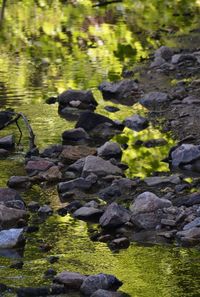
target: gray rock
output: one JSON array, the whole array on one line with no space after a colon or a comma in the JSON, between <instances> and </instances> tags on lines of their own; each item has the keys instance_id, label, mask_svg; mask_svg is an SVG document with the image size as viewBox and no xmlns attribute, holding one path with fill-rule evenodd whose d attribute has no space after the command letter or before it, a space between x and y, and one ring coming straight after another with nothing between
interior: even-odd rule
<instances>
[{"instance_id":1,"label":"gray rock","mask_svg":"<svg viewBox=\"0 0 200 297\"><path fill-rule=\"evenodd\" d=\"M194 245L199 244L200 240L200 228L198 227L194 227L192 228L191 228L187 230L181 231L176 233L177 238L184 244L187 245Z\"/></svg>"},{"instance_id":2,"label":"gray rock","mask_svg":"<svg viewBox=\"0 0 200 297\"><path fill-rule=\"evenodd\" d=\"M90 189L93 183L91 181L87 180L84 178L81 177L79 178L65 182L62 182L58 184L58 192L62 192L61 193L65 192L70 191L77 188L77 189L86 190Z\"/></svg>"},{"instance_id":3,"label":"gray rock","mask_svg":"<svg viewBox=\"0 0 200 297\"><path fill-rule=\"evenodd\" d=\"M173 203L174 205L179 207L183 205L188 207L192 206L196 204L200 204L200 193L198 192L197 192L184 196L179 197L173 200Z\"/></svg>"},{"instance_id":4,"label":"gray rock","mask_svg":"<svg viewBox=\"0 0 200 297\"><path fill-rule=\"evenodd\" d=\"M72 164L68 167L68 171L71 171L77 173L81 173L83 169L85 163L85 159L87 158L82 158L78 160Z\"/></svg>"},{"instance_id":5,"label":"gray rock","mask_svg":"<svg viewBox=\"0 0 200 297\"><path fill-rule=\"evenodd\" d=\"M148 108L157 108L161 105L168 102L169 100L168 94L167 93L159 92L151 92L147 94L142 98L141 98L139 102L145 107Z\"/></svg>"},{"instance_id":6,"label":"gray rock","mask_svg":"<svg viewBox=\"0 0 200 297\"><path fill-rule=\"evenodd\" d=\"M134 80L129 79L125 79L120 81L114 82L104 82L100 84L99 89L102 93L104 99L106 100L110 100L114 99L120 101L121 104L125 104L131 105L135 102L137 101L137 97L140 92L141 92L138 85Z\"/></svg>"},{"instance_id":7,"label":"gray rock","mask_svg":"<svg viewBox=\"0 0 200 297\"><path fill-rule=\"evenodd\" d=\"M5 149L1 149L0 147L0 158L4 158L9 157L7 156L11 153L7 150Z\"/></svg>"},{"instance_id":8,"label":"gray rock","mask_svg":"<svg viewBox=\"0 0 200 297\"><path fill-rule=\"evenodd\" d=\"M128 295L121 292L110 291L101 289L98 289L98 290L94 292L91 296L92 297L128 297Z\"/></svg>"},{"instance_id":9,"label":"gray rock","mask_svg":"<svg viewBox=\"0 0 200 297\"><path fill-rule=\"evenodd\" d=\"M192 221L184 226L183 230L186 231L184 230L188 230L195 227L200 227L200 217L195 218L193 221Z\"/></svg>"},{"instance_id":10,"label":"gray rock","mask_svg":"<svg viewBox=\"0 0 200 297\"><path fill-rule=\"evenodd\" d=\"M176 168L184 164L188 164L200 158L200 145L186 144L182 144L182 145L178 147L174 150L171 152L171 156L170 157L172 166Z\"/></svg>"},{"instance_id":11,"label":"gray rock","mask_svg":"<svg viewBox=\"0 0 200 297\"><path fill-rule=\"evenodd\" d=\"M84 206L76 210L73 214L74 217L78 219L87 220L98 220L102 215L103 211L99 209L92 207L93 206L89 207Z\"/></svg>"},{"instance_id":12,"label":"gray rock","mask_svg":"<svg viewBox=\"0 0 200 297\"><path fill-rule=\"evenodd\" d=\"M35 174L42 171L47 171L50 167L54 166L54 163L50 161L40 158L41 159L33 160L28 161L25 167L25 169L29 175Z\"/></svg>"},{"instance_id":13,"label":"gray rock","mask_svg":"<svg viewBox=\"0 0 200 297\"><path fill-rule=\"evenodd\" d=\"M197 61L197 57L193 54L176 54L172 56L172 61L171 59L172 64L177 64L187 62L195 62Z\"/></svg>"},{"instance_id":14,"label":"gray rock","mask_svg":"<svg viewBox=\"0 0 200 297\"><path fill-rule=\"evenodd\" d=\"M145 118L139 115L134 115L130 117L129 117L124 120L124 125L129 128L133 130L138 132L143 130L147 128L149 124L149 121Z\"/></svg>"},{"instance_id":15,"label":"gray rock","mask_svg":"<svg viewBox=\"0 0 200 297\"><path fill-rule=\"evenodd\" d=\"M28 216L27 212L23 210L19 209L11 208L5 206L1 204L0 205L0 227L3 228L9 228L16 227L19 220L24 219L22 220L27 220Z\"/></svg>"},{"instance_id":16,"label":"gray rock","mask_svg":"<svg viewBox=\"0 0 200 297\"><path fill-rule=\"evenodd\" d=\"M153 193L149 192L144 192L138 196L130 207L131 212L134 214L144 213L153 212L159 209L167 208L171 206L172 206L172 202L166 199L162 199L158 197Z\"/></svg>"},{"instance_id":17,"label":"gray rock","mask_svg":"<svg viewBox=\"0 0 200 297\"><path fill-rule=\"evenodd\" d=\"M62 133L62 138L64 143L69 144L71 142L81 143L88 140L90 138L87 132L82 128L74 128L76 129L67 130Z\"/></svg>"},{"instance_id":18,"label":"gray rock","mask_svg":"<svg viewBox=\"0 0 200 297\"><path fill-rule=\"evenodd\" d=\"M161 219L161 224L167 226L171 226L172 227L176 226L176 221L171 219Z\"/></svg>"},{"instance_id":19,"label":"gray rock","mask_svg":"<svg viewBox=\"0 0 200 297\"><path fill-rule=\"evenodd\" d=\"M166 46L162 46L156 50L154 55L156 56L154 57L159 57L165 60L166 61L170 61L173 55L173 50L170 48Z\"/></svg>"},{"instance_id":20,"label":"gray rock","mask_svg":"<svg viewBox=\"0 0 200 297\"><path fill-rule=\"evenodd\" d=\"M99 205L96 201L92 200L84 204L84 207L89 207L98 208L99 206Z\"/></svg>"},{"instance_id":21,"label":"gray rock","mask_svg":"<svg viewBox=\"0 0 200 297\"><path fill-rule=\"evenodd\" d=\"M55 282L60 284L64 284L66 289L70 289L79 290L83 282L86 278L86 276L78 273L72 272L64 271L55 276L54 281Z\"/></svg>"},{"instance_id":22,"label":"gray rock","mask_svg":"<svg viewBox=\"0 0 200 297\"><path fill-rule=\"evenodd\" d=\"M182 181L181 180L179 176L180 175L173 175L169 176L162 176L148 177L144 179L145 183L149 186L156 186L162 184L169 184L169 183L177 185L178 184Z\"/></svg>"},{"instance_id":23,"label":"gray rock","mask_svg":"<svg viewBox=\"0 0 200 297\"><path fill-rule=\"evenodd\" d=\"M51 215L53 212L52 208L48 205L44 205L42 206L38 209L38 213L41 215Z\"/></svg>"},{"instance_id":24,"label":"gray rock","mask_svg":"<svg viewBox=\"0 0 200 297\"><path fill-rule=\"evenodd\" d=\"M123 175L123 174L122 170L118 167L114 165L109 161L105 161L105 160L99 157L93 156L89 156L85 158L85 161L82 173L82 176L85 177L92 173L93 173L99 177L102 177L108 175Z\"/></svg>"},{"instance_id":25,"label":"gray rock","mask_svg":"<svg viewBox=\"0 0 200 297\"><path fill-rule=\"evenodd\" d=\"M129 247L130 243L129 239L126 237L119 237L121 238L117 238L111 241L111 243L109 245L110 248L113 249L125 249Z\"/></svg>"},{"instance_id":26,"label":"gray rock","mask_svg":"<svg viewBox=\"0 0 200 297\"><path fill-rule=\"evenodd\" d=\"M63 145L59 144L54 144L56 145L52 145L46 148L42 151L41 156L45 158L45 157L50 158L57 158L62 151L63 149Z\"/></svg>"},{"instance_id":27,"label":"gray rock","mask_svg":"<svg viewBox=\"0 0 200 297\"><path fill-rule=\"evenodd\" d=\"M109 141L110 142L107 142L103 145L97 149L97 153L99 157L106 158L104 159L117 158L115 159L121 158L122 154L122 151L118 143L113 142Z\"/></svg>"},{"instance_id":28,"label":"gray rock","mask_svg":"<svg viewBox=\"0 0 200 297\"><path fill-rule=\"evenodd\" d=\"M150 68L155 68L163 66L166 62L165 59L164 59L161 57L155 57L154 61L150 64Z\"/></svg>"},{"instance_id":29,"label":"gray rock","mask_svg":"<svg viewBox=\"0 0 200 297\"><path fill-rule=\"evenodd\" d=\"M19 201L21 205L23 205L25 209L25 205L24 203L21 196L20 195L16 190L8 188L0 188L0 203L4 203L2 204L7 205L9 204L10 206L12 202L17 202Z\"/></svg>"},{"instance_id":30,"label":"gray rock","mask_svg":"<svg viewBox=\"0 0 200 297\"><path fill-rule=\"evenodd\" d=\"M11 150L13 149L15 145L14 137L13 135L10 135L0 138L0 148L3 149L7 150Z\"/></svg>"},{"instance_id":31,"label":"gray rock","mask_svg":"<svg viewBox=\"0 0 200 297\"><path fill-rule=\"evenodd\" d=\"M23 231L23 229L13 229L15 228L7 230L0 231L0 249L5 249L14 248L18 246L23 242L24 242Z\"/></svg>"},{"instance_id":32,"label":"gray rock","mask_svg":"<svg viewBox=\"0 0 200 297\"><path fill-rule=\"evenodd\" d=\"M91 91L87 90L88 91L76 90L70 90L72 89L65 91L61 94L58 97L59 109L62 109L69 106L81 109L89 109L94 110L98 104L97 103Z\"/></svg>"},{"instance_id":33,"label":"gray rock","mask_svg":"<svg viewBox=\"0 0 200 297\"><path fill-rule=\"evenodd\" d=\"M12 176L8 181L8 183L7 183L10 188L24 188L26 189L30 187L31 185L31 184L30 180L28 176Z\"/></svg>"},{"instance_id":34,"label":"gray rock","mask_svg":"<svg viewBox=\"0 0 200 297\"><path fill-rule=\"evenodd\" d=\"M160 209L153 212L147 212L135 214L131 216L131 222L132 222L134 226L138 227L139 229L152 230L156 228L160 225L164 215L163 214L162 209L161 211Z\"/></svg>"},{"instance_id":35,"label":"gray rock","mask_svg":"<svg viewBox=\"0 0 200 297\"><path fill-rule=\"evenodd\" d=\"M114 202L109 205L104 213L101 217L99 221L100 225L104 228L115 228L128 222L129 221L131 216L128 210L117 204L117 203Z\"/></svg>"},{"instance_id":36,"label":"gray rock","mask_svg":"<svg viewBox=\"0 0 200 297\"><path fill-rule=\"evenodd\" d=\"M87 296L90 296L99 289L110 290L116 291L122 284L122 282L118 280L115 276L107 274L98 274L96 275L92 275L87 277L83 282L80 289L83 294Z\"/></svg>"}]
</instances>

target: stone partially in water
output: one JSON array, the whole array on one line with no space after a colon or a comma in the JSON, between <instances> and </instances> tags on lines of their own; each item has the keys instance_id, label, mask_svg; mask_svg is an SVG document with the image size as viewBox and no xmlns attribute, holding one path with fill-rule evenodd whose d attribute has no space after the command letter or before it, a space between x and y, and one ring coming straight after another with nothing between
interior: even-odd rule
<instances>
[{"instance_id":1,"label":"stone partially in water","mask_svg":"<svg viewBox=\"0 0 200 297\"><path fill-rule=\"evenodd\" d=\"M14 248L18 246L24 242L23 231L23 229L8 229L10 230L6 230L0 231L0 249L5 249Z\"/></svg>"},{"instance_id":2,"label":"stone partially in water","mask_svg":"<svg viewBox=\"0 0 200 297\"><path fill-rule=\"evenodd\" d=\"M122 282L118 280L115 276L107 274L104 274L100 273L102 274L92 275L87 277L83 282L81 286L81 291L84 295L89 296L90 296L99 289L110 290L117 290L122 284Z\"/></svg>"}]
</instances>

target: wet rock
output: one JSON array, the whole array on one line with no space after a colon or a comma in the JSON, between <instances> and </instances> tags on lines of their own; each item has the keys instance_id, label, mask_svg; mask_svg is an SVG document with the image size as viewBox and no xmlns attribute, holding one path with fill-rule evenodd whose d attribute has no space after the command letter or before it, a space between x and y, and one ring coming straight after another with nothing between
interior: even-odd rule
<instances>
[{"instance_id":1,"label":"wet rock","mask_svg":"<svg viewBox=\"0 0 200 297\"><path fill-rule=\"evenodd\" d=\"M107 274L98 274L96 275L92 275L87 277L83 282L80 289L83 294L87 296L90 296L99 289L110 290L116 291L122 284L122 282L118 280L115 276Z\"/></svg>"},{"instance_id":2,"label":"wet rock","mask_svg":"<svg viewBox=\"0 0 200 297\"><path fill-rule=\"evenodd\" d=\"M87 132L89 132L98 126L102 124L108 123L109 124L114 127L118 126L116 124L116 123L109 118L105 116L95 113L87 111L81 114L78 121L76 125L76 128L82 128Z\"/></svg>"},{"instance_id":3,"label":"wet rock","mask_svg":"<svg viewBox=\"0 0 200 297\"><path fill-rule=\"evenodd\" d=\"M173 55L173 50L170 48L166 46L162 46L156 50L154 56L157 57L164 59L166 61L170 61Z\"/></svg>"},{"instance_id":4,"label":"wet rock","mask_svg":"<svg viewBox=\"0 0 200 297\"><path fill-rule=\"evenodd\" d=\"M93 183L91 181L81 177L79 178L65 182L62 182L58 184L58 192L63 192L70 191L76 188L83 190L87 190L90 189Z\"/></svg>"},{"instance_id":5,"label":"wet rock","mask_svg":"<svg viewBox=\"0 0 200 297\"><path fill-rule=\"evenodd\" d=\"M200 145L186 144L182 144L182 145L178 147L171 151L169 158L172 166L175 168L182 166L180 165L185 165L195 161L196 160L200 158Z\"/></svg>"},{"instance_id":6,"label":"wet rock","mask_svg":"<svg viewBox=\"0 0 200 297\"><path fill-rule=\"evenodd\" d=\"M39 173L38 177L40 177L38 178L49 182L53 182L58 181L62 179L62 174L58 166L51 166L47 171Z\"/></svg>"},{"instance_id":7,"label":"wet rock","mask_svg":"<svg viewBox=\"0 0 200 297\"><path fill-rule=\"evenodd\" d=\"M13 208L14 206L14 202L18 202L18 200L20 204L25 208L25 205L20 195L16 190L8 188L0 188L0 203L6 205L11 205L13 201Z\"/></svg>"},{"instance_id":8,"label":"wet rock","mask_svg":"<svg viewBox=\"0 0 200 297\"><path fill-rule=\"evenodd\" d=\"M86 220L100 220L98 219L102 216L103 212L103 211L97 208L92 207L88 207L84 206L76 210L73 214L74 217L78 219L84 220L88 221Z\"/></svg>"},{"instance_id":9,"label":"wet rock","mask_svg":"<svg viewBox=\"0 0 200 297\"><path fill-rule=\"evenodd\" d=\"M180 175L172 175L170 176L161 176L149 177L144 179L145 183L149 186L155 186L163 184L171 184L169 183L177 185L178 184L182 181L181 180L179 176Z\"/></svg>"},{"instance_id":10,"label":"wet rock","mask_svg":"<svg viewBox=\"0 0 200 297\"><path fill-rule=\"evenodd\" d=\"M28 216L27 212L23 210L13 208L9 208L5 206L0 204L0 227L3 228L11 228L17 226L18 221L21 219L23 219L27 220Z\"/></svg>"},{"instance_id":11,"label":"wet rock","mask_svg":"<svg viewBox=\"0 0 200 297\"><path fill-rule=\"evenodd\" d=\"M190 228L200 227L200 217L195 218L193 221L192 221L184 226L183 228L184 232L186 230L192 229Z\"/></svg>"},{"instance_id":12,"label":"wet rock","mask_svg":"<svg viewBox=\"0 0 200 297\"><path fill-rule=\"evenodd\" d=\"M118 107L112 106L105 106L104 108L106 111L114 113L120 110Z\"/></svg>"},{"instance_id":13,"label":"wet rock","mask_svg":"<svg viewBox=\"0 0 200 297\"><path fill-rule=\"evenodd\" d=\"M50 161L43 159L37 159L39 160L28 161L25 167L25 169L29 175L37 174L39 172L43 171L47 171L50 167L54 166L54 163Z\"/></svg>"},{"instance_id":14,"label":"wet rock","mask_svg":"<svg viewBox=\"0 0 200 297\"><path fill-rule=\"evenodd\" d=\"M4 149L1 149L0 147L0 158L5 158L9 156L10 152L8 150Z\"/></svg>"},{"instance_id":15,"label":"wet rock","mask_svg":"<svg viewBox=\"0 0 200 297\"><path fill-rule=\"evenodd\" d=\"M45 158L58 158L58 157L62 151L63 149L63 145L59 144L54 144L56 145L52 145L46 148L42 151L41 156Z\"/></svg>"},{"instance_id":16,"label":"wet rock","mask_svg":"<svg viewBox=\"0 0 200 297\"><path fill-rule=\"evenodd\" d=\"M64 271L55 276L54 281L55 282L60 284L64 284L65 288L68 289L79 290L82 284L87 277L84 275L78 273L72 272Z\"/></svg>"},{"instance_id":17,"label":"wet rock","mask_svg":"<svg viewBox=\"0 0 200 297\"><path fill-rule=\"evenodd\" d=\"M128 222L129 221L131 216L128 210L114 202L109 205L104 213L101 217L99 221L101 227L106 228L115 228L124 224Z\"/></svg>"},{"instance_id":18,"label":"wet rock","mask_svg":"<svg viewBox=\"0 0 200 297\"><path fill-rule=\"evenodd\" d=\"M98 289L98 290L94 292L91 296L92 297L128 297L128 295L121 292L110 291L101 289Z\"/></svg>"},{"instance_id":19,"label":"wet rock","mask_svg":"<svg viewBox=\"0 0 200 297\"><path fill-rule=\"evenodd\" d=\"M91 156L87 156L89 157L86 157L82 173L82 176L85 177L92 173L98 176L98 177L102 177L108 175L123 175L123 174L122 170L118 167L114 165L109 161L105 161L105 160L99 157Z\"/></svg>"},{"instance_id":20,"label":"wet rock","mask_svg":"<svg viewBox=\"0 0 200 297\"><path fill-rule=\"evenodd\" d=\"M103 145L97 149L97 155L100 157L107 159L113 158L120 159L122 155L122 151L118 143L113 142L109 141L111 142L107 142Z\"/></svg>"},{"instance_id":21,"label":"wet rock","mask_svg":"<svg viewBox=\"0 0 200 297\"><path fill-rule=\"evenodd\" d=\"M0 111L0 128L3 128L5 124L11 120L12 120L13 116L9 111Z\"/></svg>"},{"instance_id":22,"label":"wet rock","mask_svg":"<svg viewBox=\"0 0 200 297\"><path fill-rule=\"evenodd\" d=\"M0 231L0 249L5 249L14 248L24 243L23 230L24 229L13 229L15 228L7 230Z\"/></svg>"},{"instance_id":23,"label":"wet rock","mask_svg":"<svg viewBox=\"0 0 200 297\"><path fill-rule=\"evenodd\" d=\"M0 149L11 150L13 149L15 145L14 137L13 135L10 135L0 138Z\"/></svg>"},{"instance_id":24,"label":"wet rock","mask_svg":"<svg viewBox=\"0 0 200 297\"><path fill-rule=\"evenodd\" d=\"M87 132L82 128L77 128L75 129L67 130L62 133L62 137L63 141L64 144L68 144L72 142L73 143L83 143L88 141L90 137L89 136Z\"/></svg>"},{"instance_id":25,"label":"wet rock","mask_svg":"<svg viewBox=\"0 0 200 297\"><path fill-rule=\"evenodd\" d=\"M28 189L31 185L31 183L29 177L25 176L12 176L8 181L7 185L9 186L7 187L13 188Z\"/></svg>"},{"instance_id":26,"label":"wet rock","mask_svg":"<svg viewBox=\"0 0 200 297\"><path fill-rule=\"evenodd\" d=\"M59 158L61 161L62 162L66 164L70 164L76 161L89 155L94 155L96 154L96 150L97 149L86 146L82 145L83 146L72 146L68 145L70 146L66 146L60 155Z\"/></svg>"},{"instance_id":27,"label":"wet rock","mask_svg":"<svg viewBox=\"0 0 200 297\"><path fill-rule=\"evenodd\" d=\"M133 130L138 132L143 130L147 128L149 124L149 121L145 118L139 115L134 115L130 117L129 117L124 120L124 125L129 128Z\"/></svg>"},{"instance_id":28,"label":"wet rock","mask_svg":"<svg viewBox=\"0 0 200 297\"><path fill-rule=\"evenodd\" d=\"M27 206L30 211L35 212L37 211L40 207L39 203L35 201L31 201Z\"/></svg>"},{"instance_id":29,"label":"wet rock","mask_svg":"<svg viewBox=\"0 0 200 297\"><path fill-rule=\"evenodd\" d=\"M125 79L120 81L114 82L104 82L100 84L99 89L102 93L104 99L106 100L110 100L114 99L122 104L128 105L132 105L133 103L137 102L138 95L141 94L141 90L139 88L138 83L135 82L135 80L127 79Z\"/></svg>"},{"instance_id":30,"label":"wet rock","mask_svg":"<svg viewBox=\"0 0 200 297\"><path fill-rule=\"evenodd\" d=\"M126 237L119 237L121 238L117 238L111 241L109 245L110 248L113 249L125 249L129 247L130 243L129 239Z\"/></svg>"},{"instance_id":31,"label":"wet rock","mask_svg":"<svg viewBox=\"0 0 200 297\"><path fill-rule=\"evenodd\" d=\"M152 109L157 108L158 108L163 104L169 102L169 98L167 93L159 92L151 92L143 96L139 101L144 107Z\"/></svg>"},{"instance_id":32,"label":"wet rock","mask_svg":"<svg viewBox=\"0 0 200 297\"><path fill-rule=\"evenodd\" d=\"M74 107L80 109L85 109L94 110L98 104L97 103L91 91L73 90L70 89L70 90L65 91L61 94L58 96L59 110L62 110L63 108L70 107Z\"/></svg>"},{"instance_id":33,"label":"wet rock","mask_svg":"<svg viewBox=\"0 0 200 297\"><path fill-rule=\"evenodd\" d=\"M38 210L38 214L43 215L52 215L53 211L51 207L48 205L45 205L41 206Z\"/></svg>"}]
</instances>

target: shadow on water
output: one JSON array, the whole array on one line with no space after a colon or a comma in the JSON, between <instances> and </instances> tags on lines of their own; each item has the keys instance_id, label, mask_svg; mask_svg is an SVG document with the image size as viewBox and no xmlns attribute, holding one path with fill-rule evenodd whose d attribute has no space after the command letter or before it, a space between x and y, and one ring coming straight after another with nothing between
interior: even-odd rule
<instances>
[{"instance_id":1,"label":"shadow on water","mask_svg":"<svg viewBox=\"0 0 200 297\"><path fill-rule=\"evenodd\" d=\"M92 90L99 104L96 111L115 120L123 120L136 112L144 116L147 111L137 104L132 107L103 100L96 87L103 81L120 79L122 71L131 69L149 56L152 50L163 44L176 47L174 36L186 35L199 24L199 0L139 1L125 0L121 2L99 7L95 5L99 1L60 1L56 0L44 1L25 0L13 2L7 1L4 13L4 20L0 35L0 109L10 108L24 113L28 117L37 137L36 142L41 149L53 143L60 143L62 131L75 127L74 119L67 121L57 115L58 105L45 105L45 100L49 97L57 95L68 88ZM43 285L50 282L42 277L46 270L51 267L58 271L66 270L80 272L88 274L102 272L113 273L124 282L122 289L132 296L145 297L178 297L199 296L200 255L198 250L190 250L157 246L145 247L132 244L128 249L113 254L105 244L91 242L88 232L89 227L85 222L73 220L70 216L61 217L55 214L39 225L39 231L27 236L23 257L24 265L22 270L8 268L14 261L11 255L0 254L0 277L2 283L17 286ZM154 171L169 171L161 161L167 154L174 141L170 135L160 132L160 127L150 127L138 133L126 128L122 134L113 138L123 146L123 161L129 165L127 176L148 176ZM21 146L17 148L18 154L11 155L7 160L0 160L0 186L5 186L10 175L23 175L23 164L29 136L24 133ZM26 202L33 200L42 204L50 202L54 209L59 208L59 200L55 189L45 190L35 186L31 191L24 195ZM165 145L157 147L145 145L149 140L164 139ZM0 137L12 132L18 140L19 132L15 127L0 132ZM42 252L39 247L42 242L48 243L52 248L46 253ZM120 110L113 114L104 109L106 105L117 106ZM60 258L57 263L50 265L47 258L54 254ZM13 251L15 260L20 255Z\"/></svg>"}]
</instances>

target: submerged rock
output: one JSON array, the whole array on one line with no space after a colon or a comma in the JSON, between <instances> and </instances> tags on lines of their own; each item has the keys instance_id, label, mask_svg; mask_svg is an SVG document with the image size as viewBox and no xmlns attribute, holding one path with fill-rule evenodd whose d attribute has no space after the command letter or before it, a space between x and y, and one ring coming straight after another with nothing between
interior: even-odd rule
<instances>
[{"instance_id":1,"label":"submerged rock","mask_svg":"<svg viewBox=\"0 0 200 297\"><path fill-rule=\"evenodd\" d=\"M100 225L104 228L115 228L124 224L128 222L129 221L131 216L128 210L114 202L113 203L109 205L104 213L101 217L99 221Z\"/></svg>"},{"instance_id":2,"label":"submerged rock","mask_svg":"<svg viewBox=\"0 0 200 297\"><path fill-rule=\"evenodd\" d=\"M10 230L6 230L0 231L0 249L5 249L14 248L18 246L24 242L23 231L23 229L8 229Z\"/></svg>"},{"instance_id":3,"label":"submerged rock","mask_svg":"<svg viewBox=\"0 0 200 297\"><path fill-rule=\"evenodd\" d=\"M134 115L130 117L129 117L124 120L124 125L129 128L133 130L138 132L143 130L147 128L149 124L149 121L145 118L139 115Z\"/></svg>"},{"instance_id":4,"label":"submerged rock","mask_svg":"<svg viewBox=\"0 0 200 297\"><path fill-rule=\"evenodd\" d=\"M122 282L118 280L115 276L107 274L102 274L102 273L100 274L88 276L89 277L85 278L82 284L80 289L83 294L87 296L90 296L99 289L110 290L117 290L122 284Z\"/></svg>"}]
</instances>

